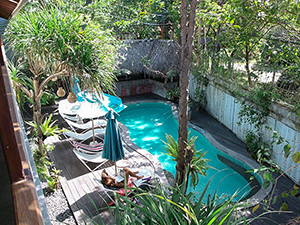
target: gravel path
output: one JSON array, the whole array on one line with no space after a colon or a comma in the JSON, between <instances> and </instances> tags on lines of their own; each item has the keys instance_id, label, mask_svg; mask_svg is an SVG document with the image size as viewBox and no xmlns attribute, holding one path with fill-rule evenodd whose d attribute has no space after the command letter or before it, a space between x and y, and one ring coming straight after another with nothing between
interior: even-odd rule
<instances>
[{"instance_id":1,"label":"gravel path","mask_svg":"<svg viewBox=\"0 0 300 225\"><path fill-rule=\"evenodd\" d=\"M47 187L47 182L44 182L40 185L42 185L43 189L48 212L51 222L52 225L62 225L60 224L76 225L76 223L71 210L69 207L68 203L63 192L61 188L60 188L54 192L49 192L48 188Z\"/></svg>"}]
</instances>

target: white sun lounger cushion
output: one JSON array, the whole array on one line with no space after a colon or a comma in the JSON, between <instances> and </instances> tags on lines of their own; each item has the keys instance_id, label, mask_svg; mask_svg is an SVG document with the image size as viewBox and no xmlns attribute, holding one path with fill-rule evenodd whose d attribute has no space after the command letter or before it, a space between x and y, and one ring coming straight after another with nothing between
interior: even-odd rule
<instances>
[{"instance_id":1,"label":"white sun lounger cushion","mask_svg":"<svg viewBox=\"0 0 300 225\"><path fill-rule=\"evenodd\" d=\"M70 121L67 121L70 126L83 130L92 129L92 121L90 121L86 123L82 123L82 124ZM95 120L94 121L94 127L98 127L105 126L107 122L105 121L107 120L101 119L97 119Z\"/></svg>"},{"instance_id":2,"label":"white sun lounger cushion","mask_svg":"<svg viewBox=\"0 0 300 225\"><path fill-rule=\"evenodd\" d=\"M63 113L59 114L65 119L72 121L73 121L77 122L78 125L78 122L83 122L82 121L77 115L68 115Z\"/></svg>"},{"instance_id":3,"label":"white sun lounger cushion","mask_svg":"<svg viewBox=\"0 0 300 225\"><path fill-rule=\"evenodd\" d=\"M106 161L108 160L103 158L102 157L102 152L97 152L99 153L91 155L89 154L83 153L76 150L73 150L73 151L76 155L79 158L85 161L95 163L100 163Z\"/></svg>"},{"instance_id":4,"label":"white sun lounger cushion","mask_svg":"<svg viewBox=\"0 0 300 225\"><path fill-rule=\"evenodd\" d=\"M79 133L73 132L69 130L65 129L66 130L62 133L76 140L87 140L89 138L93 137L93 130L90 130L84 133ZM95 129L94 132L95 135L104 135L105 133L105 129Z\"/></svg>"},{"instance_id":5,"label":"white sun lounger cushion","mask_svg":"<svg viewBox=\"0 0 300 225\"><path fill-rule=\"evenodd\" d=\"M106 162L109 160L102 158L102 152L98 152L95 154L88 154L81 152L78 151L74 149L73 151L74 153L77 157L84 165L87 169L91 171L95 171L97 169ZM100 164L93 168L93 169L87 165L87 162L95 163L96 164Z\"/></svg>"},{"instance_id":6,"label":"white sun lounger cushion","mask_svg":"<svg viewBox=\"0 0 300 225\"><path fill-rule=\"evenodd\" d=\"M76 150L94 154L103 150L103 143L101 143L94 145L90 145L78 142L74 140L73 141L73 145Z\"/></svg>"}]
</instances>

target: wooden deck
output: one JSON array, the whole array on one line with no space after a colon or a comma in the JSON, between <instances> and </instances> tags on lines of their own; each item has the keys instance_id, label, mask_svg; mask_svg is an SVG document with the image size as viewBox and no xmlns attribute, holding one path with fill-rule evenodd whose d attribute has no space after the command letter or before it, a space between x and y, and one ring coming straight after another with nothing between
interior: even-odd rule
<instances>
[{"instance_id":1,"label":"wooden deck","mask_svg":"<svg viewBox=\"0 0 300 225\"><path fill-rule=\"evenodd\" d=\"M101 169L105 168L109 173L114 174L114 167L113 163L108 161L97 170L93 172L90 172L73 153L71 145L67 139L63 140L53 137L47 139L47 143L54 143L55 147L51 154L51 158L55 165L56 168L62 170L61 177L61 183L62 187L77 223L80 224L100 224L100 219L106 224L114 224L113 217L110 210L105 209L111 201L105 192L101 188L99 184L101 181ZM162 169L159 169L159 162L147 154L149 153L142 149L141 152L133 152L129 147L125 154L125 159L126 164L129 164L129 167L138 170L141 168L147 169L156 173L161 179L162 183L167 184L167 181Z\"/></svg>"}]
</instances>

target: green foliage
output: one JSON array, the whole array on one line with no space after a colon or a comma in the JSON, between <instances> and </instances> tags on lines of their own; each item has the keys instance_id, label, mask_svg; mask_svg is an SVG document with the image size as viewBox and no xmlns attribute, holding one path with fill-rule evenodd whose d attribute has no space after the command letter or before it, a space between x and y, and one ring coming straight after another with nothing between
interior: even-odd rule
<instances>
[{"instance_id":1,"label":"green foliage","mask_svg":"<svg viewBox=\"0 0 300 225\"><path fill-rule=\"evenodd\" d=\"M253 88L252 88L243 94L243 96L241 93L240 97L243 97L242 106L240 111L239 112L239 120L238 124L241 124L243 120L244 120L254 126L257 130L258 131L265 122L266 117L269 115L270 111L270 105L272 102L277 100L277 96L273 94L273 87L268 85L259 85Z\"/></svg>"},{"instance_id":2,"label":"green foliage","mask_svg":"<svg viewBox=\"0 0 300 225\"><path fill-rule=\"evenodd\" d=\"M118 41L112 36L110 31L101 29L99 25L83 14L70 8L61 1L47 1L42 4L38 3L31 3L26 5L18 15L11 20L7 27L5 34L5 39L17 57L21 57L24 62L28 63L30 71L35 75L38 75L41 81L54 73L61 71L62 69L69 68L71 73L75 73L80 80L84 83L88 83L97 89L101 88L108 91L113 91L113 84L115 77L113 73L117 68L116 62Z\"/></svg>"},{"instance_id":3,"label":"green foliage","mask_svg":"<svg viewBox=\"0 0 300 225\"><path fill-rule=\"evenodd\" d=\"M246 133L245 140L245 142L247 147L248 153L249 151L253 158L254 156L255 155L256 155L257 150L259 147L259 143L260 141L258 136L253 133L253 132L248 130Z\"/></svg>"},{"instance_id":4,"label":"green foliage","mask_svg":"<svg viewBox=\"0 0 300 225\"><path fill-rule=\"evenodd\" d=\"M249 170L249 172L261 173L264 179L263 184L263 188L268 188L272 183L276 186L280 178L285 175L285 172L281 170L279 166L270 159L266 160L263 158L257 161L262 165L260 168ZM269 146L279 145L284 144L282 151L283 155L287 160L290 156L295 164L296 165L292 165L288 170L295 167L299 166L300 162L300 152L298 151L294 152L291 156L292 151L291 150L291 145L281 136L275 131L273 131L273 135ZM295 184L292 189L282 192L281 195L282 198L287 198L290 196L295 196L299 195L299 187ZM264 200L264 203L267 209L272 205L273 205L277 202L278 196L273 194L275 189L274 187L269 199ZM264 149L259 149L255 155L262 157L262 155L269 157L269 148L266 153ZM256 138L253 133L249 132L248 139L250 145ZM283 202L280 207L279 211L286 211L288 208L288 204L285 202ZM272 173L276 173L274 172L281 174L275 178L272 176ZM256 146L255 144L251 146ZM264 163L268 163L268 165Z\"/></svg>"},{"instance_id":5,"label":"green foliage","mask_svg":"<svg viewBox=\"0 0 300 225\"><path fill-rule=\"evenodd\" d=\"M26 72L28 72L28 68L25 68L25 65L20 64L22 63L17 63L17 65L15 65L11 62L9 60L8 64L9 74L11 79L13 83L16 94L18 105L23 108L24 108L25 103L33 104L33 101L19 88L20 84L28 90L33 89L33 84L32 80L30 76L26 75ZM58 97L53 93L51 88L48 88L50 91L45 90L41 98L41 104L42 106L47 105L53 105Z\"/></svg>"},{"instance_id":6,"label":"green foliage","mask_svg":"<svg viewBox=\"0 0 300 225\"><path fill-rule=\"evenodd\" d=\"M38 138L39 148L42 153L42 143L43 137L40 130L41 120L41 98L45 88L52 78L59 76L63 77L69 75L70 79L75 74L82 84L98 92L103 91L114 93L114 84L116 80L115 72L117 69L118 47L119 43L112 34L110 30L104 30L88 16L61 1L50 0L48 1L34 1L27 4L22 9L15 17L11 19L7 27L4 35L6 43L14 55L15 58L22 61L28 67L27 75L32 77L33 83L33 87L27 88L23 86L19 87L33 102L33 118L35 125L38 129ZM49 100L49 96L44 95L43 97Z\"/></svg>"},{"instance_id":7,"label":"green foliage","mask_svg":"<svg viewBox=\"0 0 300 225\"><path fill-rule=\"evenodd\" d=\"M58 189L60 184L59 180L59 176L61 172L61 170L58 170L54 168L53 170L52 168L51 175L48 177L47 182L48 180L48 185L49 189L53 192Z\"/></svg>"},{"instance_id":8,"label":"green foliage","mask_svg":"<svg viewBox=\"0 0 300 225\"><path fill-rule=\"evenodd\" d=\"M182 189L179 188L168 190L161 186L148 190L135 189L135 194L130 198L122 196L116 200L116 205L110 208L115 216L116 224L178 224L182 225L193 224L229 224L238 224L244 222L250 223L253 219L247 219L242 216L240 217L235 217L238 208L247 205L240 203L231 201L235 197L220 198L215 195L209 197L205 204L204 197L209 186L210 182L209 182L200 197L198 199L192 192L185 196L182 192ZM182 185L185 186L185 181Z\"/></svg>"},{"instance_id":9,"label":"green foliage","mask_svg":"<svg viewBox=\"0 0 300 225\"><path fill-rule=\"evenodd\" d=\"M203 152L200 150L196 150L195 147L195 142L198 137L192 136L194 137L188 138L188 142L187 145L192 149L194 153L190 166L189 170L191 178L191 185L195 188L198 183L199 183L200 179L199 175L205 176L207 175L206 172L208 169L209 168L208 163L209 160L204 158L207 152Z\"/></svg>"},{"instance_id":10,"label":"green foliage","mask_svg":"<svg viewBox=\"0 0 300 225\"><path fill-rule=\"evenodd\" d=\"M206 88L209 83L209 79L207 78L205 72L204 74L202 69L197 67L192 70L192 73L195 81L197 85L196 90L194 94L195 98L194 100L196 103L197 110L199 111L206 106L207 102L206 93Z\"/></svg>"},{"instance_id":11,"label":"green foliage","mask_svg":"<svg viewBox=\"0 0 300 225\"><path fill-rule=\"evenodd\" d=\"M172 101L177 101L179 99L180 91L179 87L175 87L171 90L167 90L167 98L171 100Z\"/></svg>"},{"instance_id":12,"label":"green foliage","mask_svg":"<svg viewBox=\"0 0 300 225\"><path fill-rule=\"evenodd\" d=\"M49 161L47 156L44 153L43 157L40 152L37 148L33 148L33 156L35 163L37 171L41 180L47 180L49 176L48 168L52 165L52 162ZM45 144L44 146L43 144L44 152L51 152L54 147L53 145Z\"/></svg>"},{"instance_id":13,"label":"green foliage","mask_svg":"<svg viewBox=\"0 0 300 225\"><path fill-rule=\"evenodd\" d=\"M285 0L281 1L277 0L268 2L264 1L248 1L244 0L238 1L233 0L220 2L213 0L206 0L200 2L197 14L198 38L195 38L195 49L193 65L197 66L200 73L213 76L226 81L230 80L229 84L247 89L264 82L272 83L275 89L271 97L271 101L278 98L295 106L292 110L299 113L299 99L294 97L296 90L299 86L300 81L299 76L299 49L298 45L299 23L300 21L294 12L299 12L300 6L297 1L293 1ZM259 112L248 107L249 114L259 119ZM275 74L282 73L284 77L275 85ZM273 79L263 80L267 72L273 72ZM265 86L263 86L261 91L263 96ZM243 94L243 90L239 89L239 94Z\"/></svg>"},{"instance_id":14,"label":"green foliage","mask_svg":"<svg viewBox=\"0 0 300 225\"><path fill-rule=\"evenodd\" d=\"M253 158L259 163L261 164L266 163L270 164L274 163L271 161L271 149L267 143L262 142L260 137L256 135L252 132L248 130L246 133L246 141L247 149L250 153Z\"/></svg>"},{"instance_id":15,"label":"green foliage","mask_svg":"<svg viewBox=\"0 0 300 225\"><path fill-rule=\"evenodd\" d=\"M55 136L59 137L59 134L62 134L60 133L64 131L61 129L56 125L55 126L56 120L52 122L51 122L53 114L49 114L51 115L49 117L44 119L44 120L40 126L41 130L42 130L43 138L45 139L50 136ZM34 128L34 136L36 137L38 136L37 129L37 124L34 122L27 122L27 124L28 124Z\"/></svg>"},{"instance_id":16,"label":"green foliage","mask_svg":"<svg viewBox=\"0 0 300 225\"><path fill-rule=\"evenodd\" d=\"M264 166L259 167L261 168L253 169L252 169L247 172L256 173L262 173L263 175L264 180L263 185L263 186L265 189L269 187L274 181L274 178L272 176L272 172L275 172L276 170L275 168Z\"/></svg>"},{"instance_id":17,"label":"green foliage","mask_svg":"<svg viewBox=\"0 0 300 225\"><path fill-rule=\"evenodd\" d=\"M42 107L44 105L51 105L55 104L55 100L59 99L58 98L56 94L52 92L44 91L44 92L41 98L41 103Z\"/></svg>"},{"instance_id":18,"label":"green foliage","mask_svg":"<svg viewBox=\"0 0 300 225\"><path fill-rule=\"evenodd\" d=\"M177 141L173 138L174 137L168 134L166 134L166 143L164 140L163 142L165 145L166 146L162 149L166 150L166 153L164 154L171 156L173 161L177 161L178 157L178 145Z\"/></svg>"},{"instance_id":19,"label":"green foliage","mask_svg":"<svg viewBox=\"0 0 300 225\"><path fill-rule=\"evenodd\" d=\"M119 1L115 0L111 1L105 0L103 1L93 1L89 4L82 7L82 11L84 11L87 15L92 17L93 20L98 22L103 28L113 30L115 36L124 38L128 34L135 39L149 39L158 38L161 32L160 27L163 26L164 32L164 37L168 36L168 32L170 28L168 23L170 19L169 14L166 7L167 7L166 1L156 0L152 0L150 1L146 0L138 1L134 0L134 1L123 0ZM81 4L84 5L84 2Z\"/></svg>"},{"instance_id":20,"label":"green foliage","mask_svg":"<svg viewBox=\"0 0 300 225\"><path fill-rule=\"evenodd\" d=\"M195 148L195 144L194 144L197 138L197 137L192 136L194 137L188 138L188 141L187 146L191 148L194 154L190 165L189 172L189 173L191 177L191 186L195 187L199 182L199 175L206 176L206 172L208 168L209 168L208 163L209 160L204 158L206 152L202 152L201 150L196 150ZM178 142L173 138L174 137L166 133L166 143L164 140L163 142L165 145L164 150L166 150L166 154L172 157L173 157L172 161L177 161L178 157Z\"/></svg>"},{"instance_id":21,"label":"green foliage","mask_svg":"<svg viewBox=\"0 0 300 225\"><path fill-rule=\"evenodd\" d=\"M16 94L17 101L19 106L24 109L25 102L31 101L30 100L30 98L22 91L18 88L18 85L23 85L24 87L29 89L33 87L33 85L32 80L23 73L21 67L22 69L22 65L19 63L16 65L10 61L8 61L8 69L9 75L12 81Z\"/></svg>"},{"instance_id":22,"label":"green foliage","mask_svg":"<svg viewBox=\"0 0 300 225\"><path fill-rule=\"evenodd\" d=\"M49 159L47 155L49 154L46 154L50 152L54 149L54 145L46 144L44 144L43 147L45 154L43 155L42 156L38 148L33 148L32 153L33 151L33 156L39 178L43 181L47 181L49 189L53 192L53 191L57 190L60 184L59 181L59 175L61 172L61 170L56 170L58 169L53 168L53 164ZM49 175L49 170L51 170L50 174Z\"/></svg>"},{"instance_id":23,"label":"green foliage","mask_svg":"<svg viewBox=\"0 0 300 225\"><path fill-rule=\"evenodd\" d=\"M265 146L265 144L262 144L258 150L256 154L257 158L257 160L261 165L264 161L265 162L269 164L270 164L271 153L271 149Z\"/></svg>"}]
</instances>

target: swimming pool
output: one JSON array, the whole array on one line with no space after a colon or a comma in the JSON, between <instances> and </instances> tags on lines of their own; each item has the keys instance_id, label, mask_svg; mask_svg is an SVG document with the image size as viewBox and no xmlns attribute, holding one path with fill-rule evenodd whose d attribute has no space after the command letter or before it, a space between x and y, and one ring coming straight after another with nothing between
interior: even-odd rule
<instances>
[{"instance_id":1,"label":"swimming pool","mask_svg":"<svg viewBox=\"0 0 300 225\"><path fill-rule=\"evenodd\" d=\"M162 153L165 152L162 140L166 141L166 133L172 135L176 140L178 137L178 122L174 117L170 105L162 103L141 103L137 104L129 105L126 109L120 113L118 120L126 126L127 126L131 140L138 146L148 151L156 157L161 163L164 169L175 175L175 168L176 162L172 160L174 158ZM212 194L216 191L219 196L226 195L232 196L238 190L239 195L244 197L251 193L251 187L246 177L237 171L236 168L245 171L251 168L247 165L217 149L200 133L198 131L188 128L191 132L190 136L198 136L195 145L197 150L207 151L205 158L210 159L209 164L212 168L208 169L206 177L201 176L200 181L195 190L189 189L196 193L203 193L202 192L211 178L212 179L209 190L206 194Z\"/></svg>"}]
</instances>

